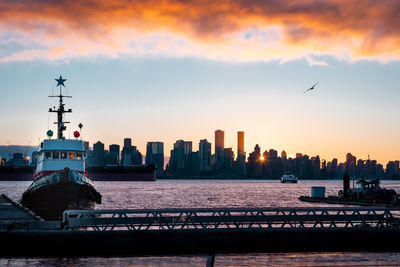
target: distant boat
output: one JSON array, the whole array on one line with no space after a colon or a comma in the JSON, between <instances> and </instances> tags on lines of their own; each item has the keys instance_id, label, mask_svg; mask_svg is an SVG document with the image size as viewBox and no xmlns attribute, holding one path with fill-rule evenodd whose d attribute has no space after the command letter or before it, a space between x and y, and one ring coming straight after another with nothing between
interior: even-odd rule
<instances>
[{"instance_id":1,"label":"distant boat","mask_svg":"<svg viewBox=\"0 0 400 267\"><path fill-rule=\"evenodd\" d=\"M290 172L286 172L286 174L285 172L281 178L281 183L296 183L298 182L298 178L292 173Z\"/></svg>"}]
</instances>

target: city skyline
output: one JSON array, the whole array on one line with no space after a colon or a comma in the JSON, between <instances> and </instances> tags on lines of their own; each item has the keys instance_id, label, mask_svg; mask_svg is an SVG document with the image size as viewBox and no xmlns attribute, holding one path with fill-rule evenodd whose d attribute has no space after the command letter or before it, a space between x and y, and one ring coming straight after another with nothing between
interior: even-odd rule
<instances>
[{"instance_id":1,"label":"city skyline","mask_svg":"<svg viewBox=\"0 0 400 267\"><path fill-rule=\"evenodd\" d=\"M270 146L262 146L258 143L252 144L248 144L244 136L245 132L243 131L238 131L234 133L236 133L236 143L230 143L229 145L225 145L225 131L221 130L215 130L218 131L222 131L223 139L222 143L224 148L231 148L235 158L236 159L238 155L238 148L239 138L238 133L242 133L243 143L244 148L245 146L244 152L246 156L246 162L250 152L252 151L257 144L260 147L261 151L267 151L270 149L277 150L279 154L283 152L287 154L287 158L296 158L296 154L301 154L311 156L320 156L321 160L325 160L327 162L336 159L340 162L345 162L347 153L351 153L357 156L357 158L361 158L365 160L369 158L373 159L382 164L385 164L392 161L400 160L400 158L390 158L386 161L382 161L376 158L373 154L361 155L347 151L342 155L335 156L334 154L331 158L321 156L321 153L317 153L313 154L302 151L290 151L284 148L280 149ZM101 142L105 147L117 145L118 146L123 147L125 143L125 139L130 139L132 143L137 147L138 151L145 151L149 143L159 143L166 144L166 151L168 151L174 147L173 143L174 143L178 140L187 140L193 143L193 151L197 146L197 150L200 150L199 143L195 140L180 138L176 139L170 146L160 138L158 141L145 141L144 147L139 146L138 143L135 143L135 139L128 137L124 137L122 142L114 142L108 143L101 139L91 142L81 137L79 138L92 145L89 148L93 149L96 143ZM216 154L215 137L215 131L212 138L201 138L197 141L208 140L211 142L212 151ZM37 146L29 144L25 145L7 144L0 144L0 146L7 147L25 147L23 146L32 147L38 147L39 143ZM164 160L171 158L169 155L165 154ZM73 139L72 136L67 139ZM48 137L39 140L42 141ZM143 154L143 159L145 158L145 154ZM231 141L235 138L230 138ZM248 150L245 148L249 148Z\"/></svg>"},{"instance_id":2,"label":"city skyline","mask_svg":"<svg viewBox=\"0 0 400 267\"><path fill-rule=\"evenodd\" d=\"M141 157L144 163L146 161L147 153L149 150L149 146L152 147L149 151L162 151L164 163L163 166L167 165L168 161L171 157L171 155L167 153L176 146L174 144L170 147L165 146L165 152L164 148L165 143L161 140L157 141L147 141L144 149L139 148L130 137L125 137L121 143L116 142L108 144L102 140L98 140L95 142L90 142L84 139L85 146L87 150L93 150L97 144L102 147L102 151L110 152L114 149L119 151L117 157L112 161L122 162L123 158L120 159L124 151L118 149L126 147L134 147L138 152L142 151ZM373 160L384 166L388 163L400 160L400 159L393 159L383 162L378 160L369 154L365 157L354 154L348 151L341 157L324 158L319 155L321 154L310 154L299 151L290 154L286 149L281 150L271 147L262 147L258 144L254 144L252 149L248 151L244 150L242 156L244 156L246 162L248 162L248 158L255 148L259 149L261 153L259 157L262 161L265 160L262 154L271 150L276 151L281 158L290 158L294 159L299 156L319 157L322 165L323 160L327 163L332 161L336 161L339 163L345 163L350 155L356 158L364 161L369 160ZM219 129L214 131L214 139L203 138L196 142L196 140L185 140L181 138L175 141L175 144L181 141L186 143L190 143L190 147L191 151L198 151L200 154L202 149L202 143L208 143L209 145L210 154L215 156L217 158L216 142L218 142L223 145L220 148L222 154L224 149L231 149L234 161L239 160L239 147L244 146L245 140L245 131L237 131L236 148L238 148L237 152L234 151L233 146L225 146L225 131ZM0 159L11 159L14 152L21 153L29 157L31 156L28 148L26 148L24 153L22 147L25 147L33 148L36 146L12 145L0 145L0 147L7 147L14 148L15 151L10 150L6 157L0 155ZM107 146L110 149L106 149Z\"/></svg>"},{"instance_id":3,"label":"city skyline","mask_svg":"<svg viewBox=\"0 0 400 267\"><path fill-rule=\"evenodd\" d=\"M306 154L343 160L348 151L363 158L370 156L381 162L400 159L400 126L397 122L400 111L399 100L400 68L399 31L397 15L399 4L393 0L363 3L356 1L294 1L289 4L278 1L267 2L221 1L217 3L168 0L157 6L150 1L119 1L112 5L107 1L98 1L95 8L92 4L64 2L57 4L39 1L0 3L0 119L1 125L0 144L37 145L39 138L43 139L55 119L45 113L55 102L46 98L56 89L54 79L62 75L66 80L66 91L74 97L65 102L74 112L66 117L72 123L65 134L68 138L81 122L84 126L82 134L86 140L120 144L124 137L131 136L140 150L144 151L148 140L162 140L166 147L172 147L176 139L193 140L213 140L213 130L222 128L225 132L225 142L237 154L236 131L246 131L245 151L251 151L254 145L286 151L291 155L299 151ZM318 81L316 89L302 94Z\"/></svg>"},{"instance_id":4,"label":"city skyline","mask_svg":"<svg viewBox=\"0 0 400 267\"><path fill-rule=\"evenodd\" d=\"M221 179L226 178L253 178L278 179L285 173L289 171L302 179L339 179L345 174L358 179L363 178L376 177L390 179L400 179L400 160L390 161L385 165L371 158L363 159L349 153L346 154L346 159L343 163L334 158L330 160L321 159L318 155L309 155L298 153L288 158L286 151L279 152L274 149L262 149L257 143L246 159L246 152L240 149L236 158L232 148L224 148L224 132L220 130L215 130L215 143L220 144L212 155L212 144L206 139L200 140L198 152L193 148L193 141L177 140L170 152L170 157L164 157L164 142L147 142L145 155L141 153L133 143L131 138L124 138L124 144L122 148L116 144L110 144L108 151L104 143L97 141L91 148L88 141L84 141L83 145L86 151L86 166L122 166L155 165L157 177L174 178L189 178L212 177ZM15 152L10 154L11 158L2 158L3 151L0 146L0 166L18 166L37 165L38 152L33 150L31 159L23 154L20 148L14 146ZM244 140L244 131L238 131L238 147L242 147ZM54 157L58 158L58 151ZM51 152L48 157L52 157Z\"/></svg>"}]
</instances>

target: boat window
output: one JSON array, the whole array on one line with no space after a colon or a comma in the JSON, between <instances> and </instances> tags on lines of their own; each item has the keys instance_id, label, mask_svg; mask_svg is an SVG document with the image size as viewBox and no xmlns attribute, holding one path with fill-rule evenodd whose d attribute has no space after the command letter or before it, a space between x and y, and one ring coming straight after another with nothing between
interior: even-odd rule
<instances>
[{"instance_id":1,"label":"boat window","mask_svg":"<svg viewBox=\"0 0 400 267\"><path fill-rule=\"evenodd\" d=\"M75 152L69 152L69 157L67 158L71 159L75 159Z\"/></svg>"},{"instance_id":2,"label":"boat window","mask_svg":"<svg viewBox=\"0 0 400 267\"><path fill-rule=\"evenodd\" d=\"M53 159L59 159L59 151L54 151L53 154Z\"/></svg>"},{"instance_id":3,"label":"boat window","mask_svg":"<svg viewBox=\"0 0 400 267\"><path fill-rule=\"evenodd\" d=\"M81 160L82 158L82 152L77 152L76 154L76 158L77 160Z\"/></svg>"},{"instance_id":4,"label":"boat window","mask_svg":"<svg viewBox=\"0 0 400 267\"><path fill-rule=\"evenodd\" d=\"M67 157L67 152L61 152L61 159L66 159Z\"/></svg>"},{"instance_id":5,"label":"boat window","mask_svg":"<svg viewBox=\"0 0 400 267\"><path fill-rule=\"evenodd\" d=\"M50 159L51 157L51 152L47 151L45 153L45 159Z\"/></svg>"}]
</instances>

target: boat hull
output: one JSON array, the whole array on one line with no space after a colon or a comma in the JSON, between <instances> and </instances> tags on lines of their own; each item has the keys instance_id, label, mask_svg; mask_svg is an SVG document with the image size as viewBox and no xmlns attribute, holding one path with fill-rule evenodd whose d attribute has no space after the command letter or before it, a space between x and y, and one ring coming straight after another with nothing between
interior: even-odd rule
<instances>
[{"instance_id":1,"label":"boat hull","mask_svg":"<svg viewBox=\"0 0 400 267\"><path fill-rule=\"evenodd\" d=\"M61 218L63 211L70 209L93 209L95 204L96 203L101 204L101 196L94 187L92 182L88 178L81 174L65 168L63 171L56 172L50 175L42 177L34 181L28 189L23 194L20 203L43 218L49 220L57 220Z\"/></svg>"},{"instance_id":2,"label":"boat hull","mask_svg":"<svg viewBox=\"0 0 400 267\"><path fill-rule=\"evenodd\" d=\"M281 183L296 183L299 181L296 179L281 179Z\"/></svg>"},{"instance_id":3,"label":"boat hull","mask_svg":"<svg viewBox=\"0 0 400 267\"><path fill-rule=\"evenodd\" d=\"M351 205L370 206L377 206L392 207L396 207L396 208L400 207L400 202L377 200L364 200L346 199L334 196L322 197L299 196L301 197L297 198L301 201L306 202L322 203L329 204Z\"/></svg>"},{"instance_id":4,"label":"boat hull","mask_svg":"<svg viewBox=\"0 0 400 267\"><path fill-rule=\"evenodd\" d=\"M156 181L156 167L153 165L137 165L135 166L87 166L86 169L88 173L88 177L94 181Z\"/></svg>"}]
</instances>

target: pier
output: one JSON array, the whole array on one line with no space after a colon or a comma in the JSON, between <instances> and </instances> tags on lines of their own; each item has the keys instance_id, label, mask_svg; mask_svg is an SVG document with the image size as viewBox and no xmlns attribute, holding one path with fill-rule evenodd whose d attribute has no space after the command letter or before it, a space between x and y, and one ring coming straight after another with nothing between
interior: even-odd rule
<instances>
[{"instance_id":1,"label":"pier","mask_svg":"<svg viewBox=\"0 0 400 267\"><path fill-rule=\"evenodd\" d=\"M44 220L19 204L13 201L5 195L1 193L0 198L0 231L25 230L29 228L29 224L30 224Z\"/></svg>"},{"instance_id":2,"label":"pier","mask_svg":"<svg viewBox=\"0 0 400 267\"><path fill-rule=\"evenodd\" d=\"M46 221L18 207L10 207L8 199L2 195L0 215L0 256L58 256L133 255L198 254L303 251L400 251L400 247L397 241L400 237L400 209L376 207L362 208L294 208L226 209L164 209L142 210L66 210L61 221Z\"/></svg>"}]
</instances>

